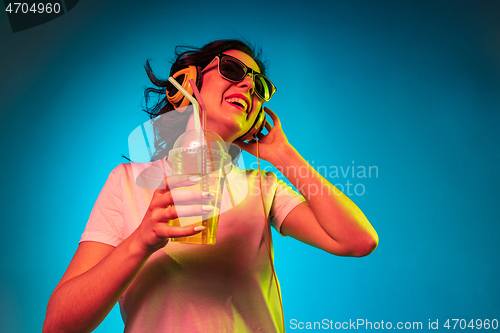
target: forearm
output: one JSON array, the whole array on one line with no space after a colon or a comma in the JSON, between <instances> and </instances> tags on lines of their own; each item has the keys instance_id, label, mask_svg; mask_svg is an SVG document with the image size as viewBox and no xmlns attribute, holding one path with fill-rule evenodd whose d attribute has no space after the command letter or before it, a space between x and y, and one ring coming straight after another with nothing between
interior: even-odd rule
<instances>
[{"instance_id":1,"label":"forearm","mask_svg":"<svg viewBox=\"0 0 500 333\"><path fill-rule=\"evenodd\" d=\"M86 272L64 282L56 288L49 301L44 327L44 333L61 332L91 332L101 323L139 272L150 256L134 246L133 239L129 237L112 251L96 265Z\"/></svg>"},{"instance_id":2,"label":"forearm","mask_svg":"<svg viewBox=\"0 0 500 333\"><path fill-rule=\"evenodd\" d=\"M314 215L321 226L332 239L347 249L347 254L356 256L368 254L374 250L378 242L378 238L377 234L361 210L345 195L323 177L291 146L288 145L279 150L273 163L298 190L306 199Z\"/></svg>"}]
</instances>

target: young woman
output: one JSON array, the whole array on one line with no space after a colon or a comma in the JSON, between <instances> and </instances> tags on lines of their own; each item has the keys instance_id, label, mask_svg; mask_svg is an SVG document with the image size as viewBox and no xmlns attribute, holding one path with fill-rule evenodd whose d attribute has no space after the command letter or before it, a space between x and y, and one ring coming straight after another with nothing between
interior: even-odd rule
<instances>
[{"instance_id":1,"label":"young woman","mask_svg":"<svg viewBox=\"0 0 500 333\"><path fill-rule=\"evenodd\" d=\"M270 80L266 78L264 66L249 46L237 40L222 40L179 54L172 67L171 75L188 66L196 66L199 76L200 94L206 108L206 128L217 133L225 140L254 155L259 151L259 156L277 167L301 193L294 192L272 173L233 168L231 172L244 174L251 185L248 194L240 204L220 216L216 245L173 244L169 238L196 234L202 230L192 226L172 227L167 223L179 216L170 191L178 187L196 184L200 179L182 175L168 177L168 186L154 190L137 186L130 164L122 164L111 173L95 205L79 246L67 270L50 298L43 332L90 332L98 326L119 300L126 332L280 332L284 331L277 286L273 279L267 236L267 219L281 233L333 254L343 256L366 256L374 250L378 242L378 236L364 215L355 204L314 170L289 143L274 112L262 105L272 97L275 90ZM205 193L194 191L186 201L192 203L187 214L200 215L212 209ZM268 134L258 134L256 140L240 141L255 124L260 112L267 112L273 123L263 122ZM194 126L194 115L188 113L174 119L171 133L174 138ZM171 112L175 106L165 98L148 110L152 117ZM164 94L168 83L155 77L147 64L149 78L157 87L146 92ZM172 146L166 146L163 157Z\"/></svg>"}]
</instances>

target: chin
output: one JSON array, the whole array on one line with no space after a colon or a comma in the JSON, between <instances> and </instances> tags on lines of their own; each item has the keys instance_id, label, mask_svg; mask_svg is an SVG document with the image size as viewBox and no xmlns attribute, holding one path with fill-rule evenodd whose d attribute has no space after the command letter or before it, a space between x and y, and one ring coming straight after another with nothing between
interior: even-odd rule
<instances>
[{"instance_id":1,"label":"chin","mask_svg":"<svg viewBox=\"0 0 500 333\"><path fill-rule=\"evenodd\" d=\"M236 122L232 118L232 121L228 121L224 122L220 121L215 124L211 123L207 118L206 128L216 133L222 137L225 142L232 142L238 138L245 134L245 130L241 124ZM227 117L226 120L230 120Z\"/></svg>"}]
</instances>

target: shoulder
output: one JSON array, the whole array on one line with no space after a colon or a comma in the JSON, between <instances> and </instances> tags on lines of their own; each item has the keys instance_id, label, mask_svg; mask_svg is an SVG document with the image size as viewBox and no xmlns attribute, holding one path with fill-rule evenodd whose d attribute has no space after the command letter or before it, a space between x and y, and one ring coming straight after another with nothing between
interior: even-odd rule
<instances>
[{"instance_id":1,"label":"shoulder","mask_svg":"<svg viewBox=\"0 0 500 333\"><path fill-rule=\"evenodd\" d=\"M133 173L131 166L127 163L122 163L115 167L109 174L105 186L112 184L116 184L115 185L124 181L128 178L130 178Z\"/></svg>"},{"instance_id":2,"label":"shoulder","mask_svg":"<svg viewBox=\"0 0 500 333\"><path fill-rule=\"evenodd\" d=\"M131 169L131 164L129 163L122 163L117 166L111 171L110 176L121 177L125 176Z\"/></svg>"},{"instance_id":3,"label":"shoulder","mask_svg":"<svg viewBox=\"0 0 500 333\"><path fill-rule=\"evenodd\" d=\"M111 171L108 180L113 179L117 182L125 184L130 183L146 189L156 189L162 182L165 177L171 175L171 169L168 164L161 160L148 163L124 163L120 164Z\"/></svg>"}]
</instances>

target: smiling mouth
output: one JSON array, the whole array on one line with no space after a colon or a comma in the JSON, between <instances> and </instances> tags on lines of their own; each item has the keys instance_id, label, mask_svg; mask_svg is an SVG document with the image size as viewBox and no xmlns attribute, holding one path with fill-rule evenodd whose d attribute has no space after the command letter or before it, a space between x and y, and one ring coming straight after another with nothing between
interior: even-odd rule
<instances>
[{"instance_id":1,"label":"smiling mouth","mask_svg":"<svg viewBox=\"0 0 500 333\"><path fill-rule=\"evenodd\" d=\"M246 101L240 98L232 97L234 98L229 98L225 99L226 101L227 102L231 104L239 107L244 109L245 111L246 112L248 108Z\"/></svg>"}]
</instances>

